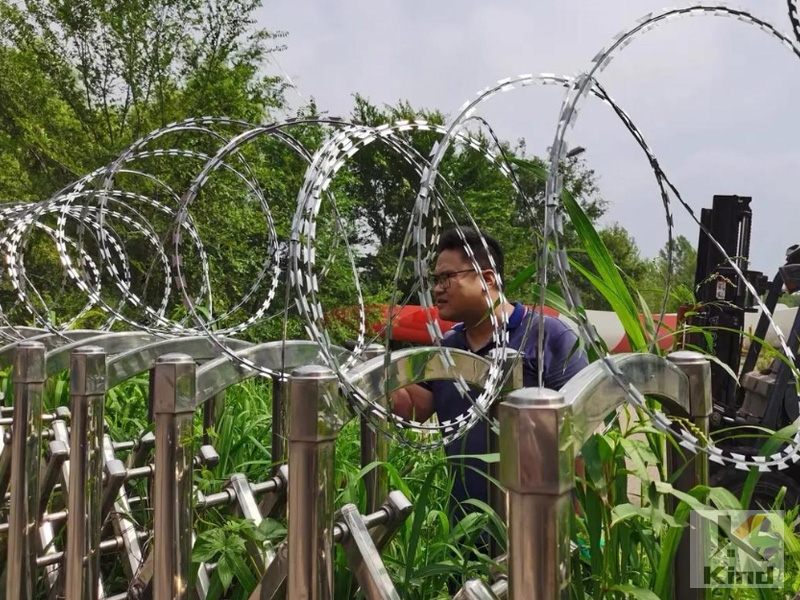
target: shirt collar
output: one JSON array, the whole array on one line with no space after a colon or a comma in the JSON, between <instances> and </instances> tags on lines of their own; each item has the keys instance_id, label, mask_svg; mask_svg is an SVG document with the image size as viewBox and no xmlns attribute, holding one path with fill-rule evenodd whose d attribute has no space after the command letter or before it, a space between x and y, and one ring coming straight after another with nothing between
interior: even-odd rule
<instances>
[{"instance_id":1,"label":"shirt collar","mask_svg":"<svg viewBox=\"0 0 800 600\"><path fill-rule=\"evenodd\" d=\"M505 327L507 331L511 331L519 327L522 322L527 310L520 302L513 302L514 309L509 317ZM451 328L456 331L463 332L465 331L465 327L464 323L459 323Z\"/></svg>"}]
</instances>

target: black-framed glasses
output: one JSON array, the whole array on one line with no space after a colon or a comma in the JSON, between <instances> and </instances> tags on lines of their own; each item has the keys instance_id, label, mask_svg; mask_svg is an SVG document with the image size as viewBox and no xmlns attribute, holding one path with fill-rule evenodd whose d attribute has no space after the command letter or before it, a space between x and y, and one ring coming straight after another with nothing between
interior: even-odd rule
<instances>
[{"instance_id":1,"label":"black-framed glasses","mask_svg":"<svg viewBox=\"0 0 800 600\"><path fill-rule=\"evenodd\" d=\"M447 290L450 286L452 278L460 274L471 272L475 273L475 269L469 268L471 269L466 269L457 271L430 275L428 277L429 284L431 289L434 289L437 285L441 285L443 290Z\"/></svg>"}]
</instances>

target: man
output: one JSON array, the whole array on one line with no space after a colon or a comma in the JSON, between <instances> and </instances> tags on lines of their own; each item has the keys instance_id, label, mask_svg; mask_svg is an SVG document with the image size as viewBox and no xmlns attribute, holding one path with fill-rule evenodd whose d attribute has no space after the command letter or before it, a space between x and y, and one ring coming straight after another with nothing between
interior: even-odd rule
<instances>
[{"instance_id":1,"label":"man","mask_svg":"<svg viewBox=\"0 0 800 600\"><path fill-rule=\"evenodd\" d=\"M540 314L516 302L499 302L499 279L503 277L504 258L502 248L496 240L471 228L462 228L463 241L455 229L442 233L437 250L437 258L431 281L435 303L442 319L459 322L443 338L442 345L469 351L485 357L494 346L493 337L494 325L488 315L489 305L481 283L482 275L495 310L497 324L503 323L501 313L505 312L510 347L523 353L523 382L526 387L538 387L538 362L543 361L543 387L557 390L588 364L585 353L576 346L577 336L567 325L548 315L543 320L544 334L543 356L538 356ZM487 454L488 423L481 419L465 436L446 446L445 450L451 462L454 478L451 500L458 504L469 498L488 502L487 463L478 459L453 457ZM434 381L406 387L393 394L393 411L403 418L424 422L435 413L440 422L451 420L468 411L471 405L469 399L462 397L455 384L449 381ZM461 507L461 511L450 511L455 517L470 511L468 507ZM465 245L471 249L475 262L467 256ZM489 248L488 254L482 242L482 237ZM526 330L525 346L521 347ZM474 262L481 268L476 270ZM490 263L489 252L494 264Z\"/></svg>"}]
</instances>

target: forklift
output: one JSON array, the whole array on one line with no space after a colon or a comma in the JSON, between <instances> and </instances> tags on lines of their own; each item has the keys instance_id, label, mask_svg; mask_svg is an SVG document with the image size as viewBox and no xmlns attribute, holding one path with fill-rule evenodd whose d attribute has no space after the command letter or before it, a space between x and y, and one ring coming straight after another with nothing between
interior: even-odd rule
<instances>
[{"instance_id":1,"label":"forklift","mask_svg":"<svg viewBox=\"0 0 800 600\"><path fill-rule=\"evenodd\" d=\"M759 311L755 301L740 277L709 239L709 234L720 244L761 298L772 314L782 294L800 291L800 246L796 245L787 249L785 261L771 281L763 273L749 270L749 258L752 216L751 197L714 195L711 209L702 209L701 222L705 228L700 230L695 277L695 306L682 306L681 312L688 315L685 320L690 326L707 329L687 335L688 348L697 349L714 356L730 370L715 362L711 363L713 409L710 421L711 436L717 446L725 450L748 456L756 456L767 437L762 428L777 431L798 419L798 398L796 384L790 368L781 358L774 358L766 368L756 369L760 353L771 350L755 340L764 340L770 325L768 317L763 313L757 323L747 354L742 362L745 313ZM769 508L782 486L786 488L783 506L787 508L800 504L800 463L789 463L789 468L762 473L752 497L751 508ZM739 497L749 471L711 463L710 485L724 487ZM798 310L790 330L782 332L795 357L795 365L800 365L797 355L800 348L800 310ZM739 379L732 378L730 372L737 374Z\"/></svg>"}]
</instances>

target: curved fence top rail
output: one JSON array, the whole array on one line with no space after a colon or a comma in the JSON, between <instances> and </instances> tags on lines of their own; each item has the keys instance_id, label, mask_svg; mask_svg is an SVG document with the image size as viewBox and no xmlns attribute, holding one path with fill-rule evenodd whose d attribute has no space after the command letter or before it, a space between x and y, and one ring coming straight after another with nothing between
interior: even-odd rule
<instances>
[{"instance_id":1,"label":"curved fence top rail","mask_svg":"<svg viewBox=\"0 0 800 600\"><path fill-rule=\"evenodd\" d=\"M111 332L102 334L86 339L79 339L50 350L46 355L46 367L48 376L70 368L70 355L73 350L85 346L95 346L103 349L107 355L114 355L129 351L137 351L144 346L163 340L162 336L141 332Z\"/></svg>"},{"instance_id":2,"label":"curved fence top rail","mask_svg":"<svg viewBox=\"0 0 800 600\"><path fill-rule=\"evenodd\" d=\"M0 368L8 366L12 363L15 350L20 343L34 341L42 343L45 347L46 352L64 345L80 340L85 340L93 337L97 337L101 332L97 330L74 330L57 333L45 333L41 335L36 335L23 340L19 340L0 347Z\"/></svg>"},{"instance_id":3,"label":"curved fence top rail","mask_svg":"<svg viewBox=\"0 0 800 600\"><path fill-rule=\"evenodd\" d=\"M328 363L317 342L302 340L288 340L286 341L275 341L244 348L236 352L236 356L247 359L260 366L271 370L289 372L298 367L308 365L324 365ZM228 356L221 356L201 366L197 371L195 404L196 408L221 391L254 375L254 371L245 367ZM343 362L353 354L341 347L330 347L339 361Z\"/></svg>"},{"instance_id":4,"label":"curved fence top rail","mask_svg":"<svg viewBox=\"0 0 800 600\"><path fill-rule=\"evenodd\" d=\"M22 339L28 338L49 333L47 329L37 327L21 326L17 327L5 326L0 328L0 336L9 340L7 341L22 341Z\"/></svg>"},{"instance_id":5,"label":"curved fence top rail","mask_svg":"<svg viewBox=\"0 0 800 600\"><path fill-rule=\"evenodd\" d=\"M189 355L198 363L209 361L219 358L223 352L216 343L206 336L192 336L160 339L150 344L123 352L109 359L107 363L107 384L109 388L113 387L123 381L141 373L149 371L154 367L159 356L172 353L180 353ZM223 341L228 348L239 349L249 348L253 345L249 342L225 337Z\"/></svg>"},{"instance_id":6,"label":"curved fence top rail","mask_svg":"<svg viewBox=\"0 0 800 600\"><path fill-rule=\"evenodd\" d=\"M561 388L560 392L573 409L574 437L579 444L583 443L606 417L610 413L628 401L629 395L615 380L602 360L595 362L584 369ZM657 397L667 412L680 416L688 416L690 412L689 379L679 368L664 358L650 354L631 353L614 356L610 358L628 381L645 395Z\"/></svg>"},{"instance_id":7,"label":"curved fence top rail","mask_svg":"<svg viewBox=\"0 0 800 600\"><path fill-rule=\"evenodd\" d=\"M412 384L433 380L456 380L474 387L482 388L488 376L491 362L484 358L463 350L448 348L446 352L440 347L423 347L399 350L392 353L387 371L385 367L385 357L381 356L373 358L351 369L348 373L348 379L351 385L363 393L369 398L377 398ZM448 355L451 362L450 366L446 363ZM458 373L458 377L453 376L454 371Z\"/></svg>"}]
</instances>

